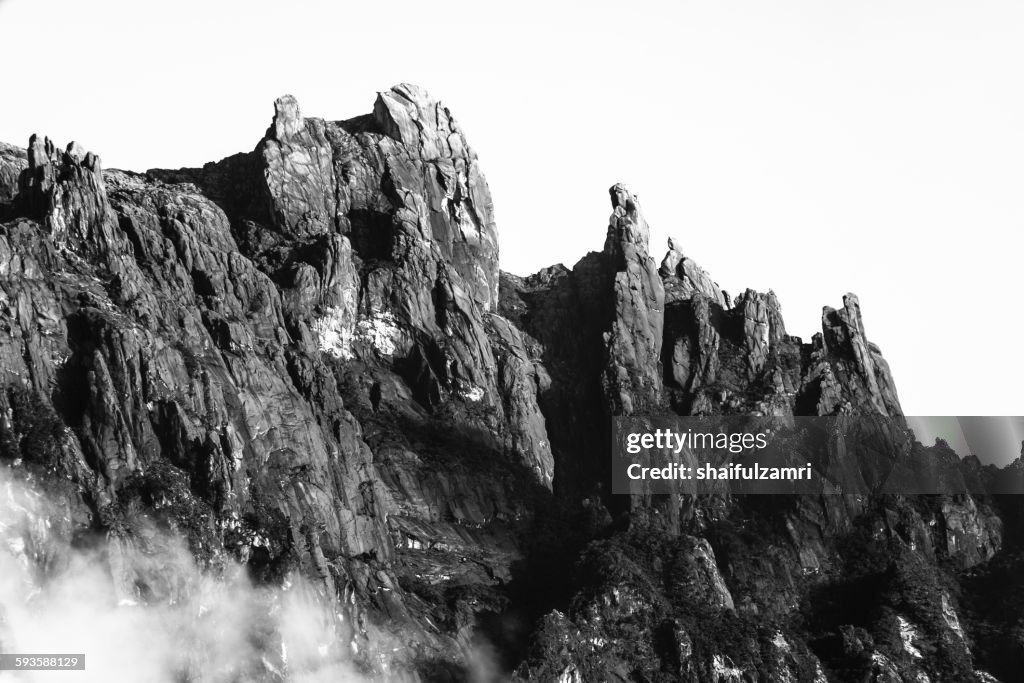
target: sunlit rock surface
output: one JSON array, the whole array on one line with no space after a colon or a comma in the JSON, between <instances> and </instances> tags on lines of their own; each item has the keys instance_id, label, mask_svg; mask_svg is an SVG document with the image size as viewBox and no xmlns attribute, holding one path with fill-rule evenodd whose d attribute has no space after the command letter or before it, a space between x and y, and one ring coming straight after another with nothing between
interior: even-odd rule
<instances>
[{"instance_id":1,"label":"sunlit rock surface","mask_svg":"<svg viewBox=\"0 0 1024 683\"><path fill-rule=\"evenodd\" d=\"M145 675L152 680L280 680L313 674L376 680L693 681L1011 681L1023 664L1020 506L1012 496L768 498L612 496L609 489L610 420L615 416L753 413L763 415L902 414L891 370L868 337L856 295L823 312L822 331L808 343L787 333L776 294L747 290L733 299L673 240L659 270L638 198L623 185L612 186L609 224L592 226L597 253L523 277L500 272L494 209L479 162L448 108L416 86L400 85L379 94L369 113L342 122L308 117L290 95L274 102L269 129L253 150L199 168L133 173L104 169L96 153L34 136L26 149L0 144L0 549L19 590L0 595L10 619L0 623L0 646L21 638L9 625L41 623L23 599L85 566L95 582L101 628L120 628L126 609L145 615L160 638L210 644ZM228 627L248 648L229 647L212 636L207 615L226 613ZM949 458L942 446L907 445L906 458ZM202 668L229 648L227 679ZM985 483L991 474L974 462L954 474Z\"/></svg>"}]
</instances>

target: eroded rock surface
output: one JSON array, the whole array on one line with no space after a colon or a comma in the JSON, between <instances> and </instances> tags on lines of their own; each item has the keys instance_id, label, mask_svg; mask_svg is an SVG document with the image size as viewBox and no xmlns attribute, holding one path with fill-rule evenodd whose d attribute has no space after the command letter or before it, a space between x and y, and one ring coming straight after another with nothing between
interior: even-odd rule
<instances>
[{"instance_id":1,"label":"eroded rock surface","mask_svg":"<svg viewBox=\"0 0 1024 683\"><path fill-rule=\"evenodd\" d=\"M993 586L1003 585L1018 606L1021 514L1014 497L985 495L992 473L941 448L900 442L899 458L933 458L939 476L970 480L977 496L741 497L613 496L609 490L611 419L622 414L902 415L893 377L877 346L869 342L856 296L823 312L822 331L808 343L787 333L776 295L747 290L733 299L673 241L659 269L649 251L648 228L635 195L620 184L610 188L612 210L602 250L524 278L500 272L493 206L478 160L448 109L417 86L401 85L379 94L370 113L343 122L307 117L289 95L275 102L270 127L253 150L199 168L132 173L104 169L96 153L34 136L26 149L0 145L0 457L11 476L60 503L49 512L20 500L25 526L2 531L26 562L56 563L57 540L98 546L119 598L132 604L177 598L159 562L166 550L148 525L184 536L191 556L210 571L238 561L258 584L277 585L292 570L309 577L338 620L330 651L346 652L366 675L399 680L464 680L479 674L482 651L495 680L647 681L1006 680L1024 661L1013 608L998 608ZM275 652L246 674L252 680L278 680L283 662Z\"/></svg>"}]
</instances>

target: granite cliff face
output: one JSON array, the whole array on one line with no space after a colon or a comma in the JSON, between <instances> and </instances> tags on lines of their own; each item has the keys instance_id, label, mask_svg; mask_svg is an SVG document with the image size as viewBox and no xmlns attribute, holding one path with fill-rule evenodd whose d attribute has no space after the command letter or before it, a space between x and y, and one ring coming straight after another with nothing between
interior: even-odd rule
<instances>
[{"instance_id":1,"label":"granite cliff face","mask_svg":"<svg viewBox=\"0 0 1024 683\"><path fill-rule=\"evenodd\" d=\"M612 209L603 250L524 278L500 272L492 201L477 158L448 109L417 87L402 84L378 95L371 114L340 122L304 117L293 97L277 100L271 125L255 149L194 170L105 171L95 153L33 137L26 150L0 145L0 457L10 477L60 503L48 514L29 510L0 532L28 566L58 563L64 547L94 547L120 599L158 605L170 595L153 564L162 551L137 521L184 538L191 555L211 575L240 562L258 585L278 585L295 571L308 578L337 623L327 657L343 653L365 676L399 680L871 681L1010 680L1024 659L1017 612L990 606L1000 588L1018 602L1019 507L1012 496L844 497L612 496L608 488L611 417L619 415L757 414L762 415L902 415L890 369L867 335L856 296L822 312L822 331L808 343L787 334L776 295L748 290L733 299L673 241L658 268L638 199L619 184L610 189ZM286 657L269 649L245 680L279 680L289 675Z\"/></svg>"}]
</instances>

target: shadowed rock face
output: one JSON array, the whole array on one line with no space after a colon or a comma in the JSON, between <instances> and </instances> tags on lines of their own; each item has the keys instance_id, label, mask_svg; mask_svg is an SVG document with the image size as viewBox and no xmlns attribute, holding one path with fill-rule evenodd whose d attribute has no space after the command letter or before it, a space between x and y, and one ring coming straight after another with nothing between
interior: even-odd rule
<instances>
[{"instance_id":1,"label":"shadowed rock face","mask_svg":"<svg viewBox=\"0 0 1024 683\"><path fill-rule=\"evenodd\" d=\"M104 171L96 154L33 137L27 150L0 144L0 458L10 472L61 501L51 536L105 546L112 582L126 600L158 602L164 598L132 521L142 515L182 535L202 567L242 562L255 581L273 585L294 569L311 578L344 627L336 637L370 675L460 681L486 650L497 678L548 681L979 680L978 667L1005 675L1023 660L1024 640L1005 634L998 649L971 643L1004 623L962 606L973 595L989 601L993 581L1010 582L1022 515L1009 497L849 498L616 497L608 492L612 416L755 413L763 415L902 414L890 369L866 335L858 300L847 294L840 309L824 308L822 331L809 344L787 334L776 295L747 290L733 300L673 241L659 269L649 252L648 228L635 195L614 185L604 250L523 278L500 272L492 201L476 157L448 109L415 86L401 85L379 94L371 114L340 122L304 117L292 96L277 100L270 128L255 149L194 170ZM48 562L46 536L20 546L27 562Z\"/></svg>"}]
</instances>

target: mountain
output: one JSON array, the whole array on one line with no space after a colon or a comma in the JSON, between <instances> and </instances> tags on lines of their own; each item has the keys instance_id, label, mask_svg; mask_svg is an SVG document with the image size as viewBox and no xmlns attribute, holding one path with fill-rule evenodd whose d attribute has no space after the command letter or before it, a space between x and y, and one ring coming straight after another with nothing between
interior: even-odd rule
<instances>
[{"instance_id":1,"label":"mountain","mask_svg":"<svg viewBox=\"0 0 1024 683\"><path fill-rule=\"evenodd\" d=\"M0 536L39 591L83 558L102 573L121 612L193 603L203 579L182 580L179 560L220 581L241 567L248 598L220 607L247 615L228 629L191 631L202 648L228 633L247 645L232 669L216 672L201 651L160 668L167 680L290 680L342 659L349 675L373 680L670 681L1010 681L1023 664L1020 505L1014 495L630 496L610 493L612 417L663 415L903 415L892 375L878 347L869 342L856 295L822 312L822 331L807 342L787 334L776 295L748 290L732 298L673 241L660 264L653 258L640 203L627 188L615 184L603 250L523 278L500 271L492 197L476 156L449 110L417 86L399 85L378 95L371 113L341 122L305 117L292 96L277 100L271 125L254 150L197 168L136 173L103 169L98 155L33 136L27 150L0 144L0 454L9 497ZM281 593L300 579L324 616L320 649L301 660L266 623ZM945 458L953 453L940 443L915 451ZM0 643L18 640L0 623ZM209 618L205 602L188 623Z\"/></svg>"}]
</instances>

